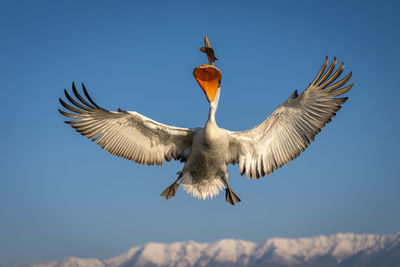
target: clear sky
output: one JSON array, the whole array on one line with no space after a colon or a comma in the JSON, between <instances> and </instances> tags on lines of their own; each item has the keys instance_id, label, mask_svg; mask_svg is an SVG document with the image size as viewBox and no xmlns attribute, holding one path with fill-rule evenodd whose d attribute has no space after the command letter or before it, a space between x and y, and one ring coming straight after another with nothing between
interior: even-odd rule
<instances>
[{"instance_id":1,"label":"clear sky","mask_svg":"<svg viewBox=\"0 0 400 267\"><path fill-rule=\"evenodd\" d=\"M271 237L301 237L346 232L384 234L400 231L399 127L400 69L399 1L139 1L0 1L0 87L1 93L0 216L0 266L11 266L45 260L59 260L70 256L106 258L120 254L131 247L151 241L164 242L191 240L206 242L224 238L237 238L259 242ZM308 150L295 160L272 174L259 180L249 180L238 173L237 166L228 167L232 178L230 185L243 201L234 207L226 203L222 194L212 200L201 201L192 198L181 189L173 199L167 202L158 195L172 182L183 165L172 162L160 167L146 167L108 154L63 123L64 119L57 111L64 87L70 90L72 81L85 83L94 100L104 108L134 110L162 123L184 127L203 126L207 118L208 103L191 72L196 66L207 62L204 54L199 51L206 33L219 59L216 64L222 70L222 89L217 121L220 127L235 130L249 129L261 122L296 89L303 91L319 70L326 55L347 63L345 72L354 71L351 81L356 84L348 94L349 98L332 122L325 127Z\"/></svg>"}]
</instances>

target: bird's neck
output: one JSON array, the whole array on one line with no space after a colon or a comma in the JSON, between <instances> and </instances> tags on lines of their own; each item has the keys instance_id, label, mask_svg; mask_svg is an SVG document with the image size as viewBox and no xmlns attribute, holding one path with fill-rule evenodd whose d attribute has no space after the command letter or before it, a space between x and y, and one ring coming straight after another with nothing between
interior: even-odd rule
<instances>
[{"instance_id":1,"label":"bird's neck","mask_svg":"<svg viewBox=\"0 0 400 267\"><path fill-rule=\"evenodd\" d=\"M210 102L210 106L209 111L207 125L210 122L216 124L215 118L215 114L217 110L219 101L220 93L220 88L218 88L215 96L214 101Z\"/></svg>"},{"instance_id":2,"label":"bird's neck","mask_svg":"<svg viewBox=\"0 0 400 267\"><path fill-rule=\"evenodd\" d=\"M213 134L214 129L218 127L216 123L215 114L217 110L219 101L220 92L220 88L218 88L215 98L213 102L210 102L210 107L208 117L208 119L205 126L206 135L208 135L212 136Z\"/></svg>"}]
</instances>

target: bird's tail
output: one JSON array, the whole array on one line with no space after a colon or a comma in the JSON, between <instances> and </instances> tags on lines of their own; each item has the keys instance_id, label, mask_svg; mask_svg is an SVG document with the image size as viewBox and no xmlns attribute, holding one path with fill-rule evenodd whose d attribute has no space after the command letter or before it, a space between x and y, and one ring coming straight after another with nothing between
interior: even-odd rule
<instances>
[{"instance_id":1,"label":"bird's tail","mask_svg":"<svg viewBox=\"0 0 400 267\"><path fill-rule=\"evenodd\" d=\"M220 191L225 188L225 185L220 177L217 177L209 179L202 179L200 180L194 179L190 173L184 173L179 183L187 193L199 199L205 199L209 197L210 199L219 194Z\"/></svg>"}]
</instances>

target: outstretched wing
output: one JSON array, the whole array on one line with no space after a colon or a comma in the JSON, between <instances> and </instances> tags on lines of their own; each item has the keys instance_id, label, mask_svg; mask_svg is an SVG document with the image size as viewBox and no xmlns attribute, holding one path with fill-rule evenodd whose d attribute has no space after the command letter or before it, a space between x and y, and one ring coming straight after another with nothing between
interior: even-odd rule
<instances>
[{"instance_id":1,"label":"outstretched wing","mask_svg":"<svg viewBox=\"0 0 400 267\"><path fill-rule=\"evenodd\" d=\"M78 93L73 82L72 89L74 94L79 101L72 98L65 89L65 97L75 106L69 105L60 98L60 103L67 109L77 114L68 113L59 109L59 113L74 120L65 121L78 131L112 154L143 164L152 165L162 165L164 157L168 162L172 159L184 161L190 153L194 130L186 128L173 127L159 123L135 112L123 111L119 109L118 112L110 111L101 108L92 100L83 84L82 87L87 100Z\"/></svg>"},{"instance_id":2,"label":"outstretched wing","mask_svg":"<svg viewBox=\"0 0 400 267\"><path fill-rule=\"evenodd\" d=\"M305 91L298 95L296 90L287 101L282 104L261 124L250 130L239 132L230 132L230 146L226 162L228 163L239 163L239 169L241 174L246 173L248 177L259 178L272 172L298 156L300 152L305 150L318 132L324 127L341 107L340 105L346 101L347 97L337 97L345 93L351 89L353 84L343 87L351 76L351 72L341 80L333 84L343 71L344 67L343 62L333 75L337 61L335 57L329 68L325 71L328 64L328 56L325 60L321 69L314 80Z\"/></svg>"}]
</instances>

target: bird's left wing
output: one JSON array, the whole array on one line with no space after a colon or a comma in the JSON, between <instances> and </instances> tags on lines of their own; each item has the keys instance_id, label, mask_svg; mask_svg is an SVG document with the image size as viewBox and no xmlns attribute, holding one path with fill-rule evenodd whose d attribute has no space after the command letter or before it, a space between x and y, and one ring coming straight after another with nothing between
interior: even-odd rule
<instances>
[{"instance_id":1,"label":"bird's left wing","mask_svg":"<svg viewBox=\"0 0 400 267\"><path fill-rule=\"evenodd\" d=\"M341 107L340 105L346 101L347 97L336 98L350 90L353 84L343 87L351 76L351 72L341 80L332 84L340 75L343 72L344 66L343 62L333 75L336 64L336 57L325 73L328 62L328 58L326 58L324 64L314 80L305 91L298 95L296 90L287 101L282 104L263 122L251 130L240 132L229 132L230 143L226 163L239 163L239 169L241 174L246 173L248 177L259 178L272 172L298 156L300 152L305 150L310 142L314 140L315 135L324 127Z\"/></svg>"},{"instance_id":2,"label":"bird's left wing","mask_svg":"<svg viewBox=\"0 0 400 267\"><path fill-rule=\"evenodd\" d=\"M60 103L68 110L77 113L75 114L68 113L59 109L60 114L76 120L65 121L78 131L112 154L143 164L152 165L162 165L164 157L168 161L172 159L185 161L190 153L194 133L194 129L174 127L159 123L144 116L136 112L123 111L119 109L117 112L109 111L99 107L91 98L82 83L82 87L87 100L80 95L73 84L72 87L74 94L79 101L71 97L65 89L65 96L74 106L69 105L60 98Z\"/></svg>"}]
</instances>

